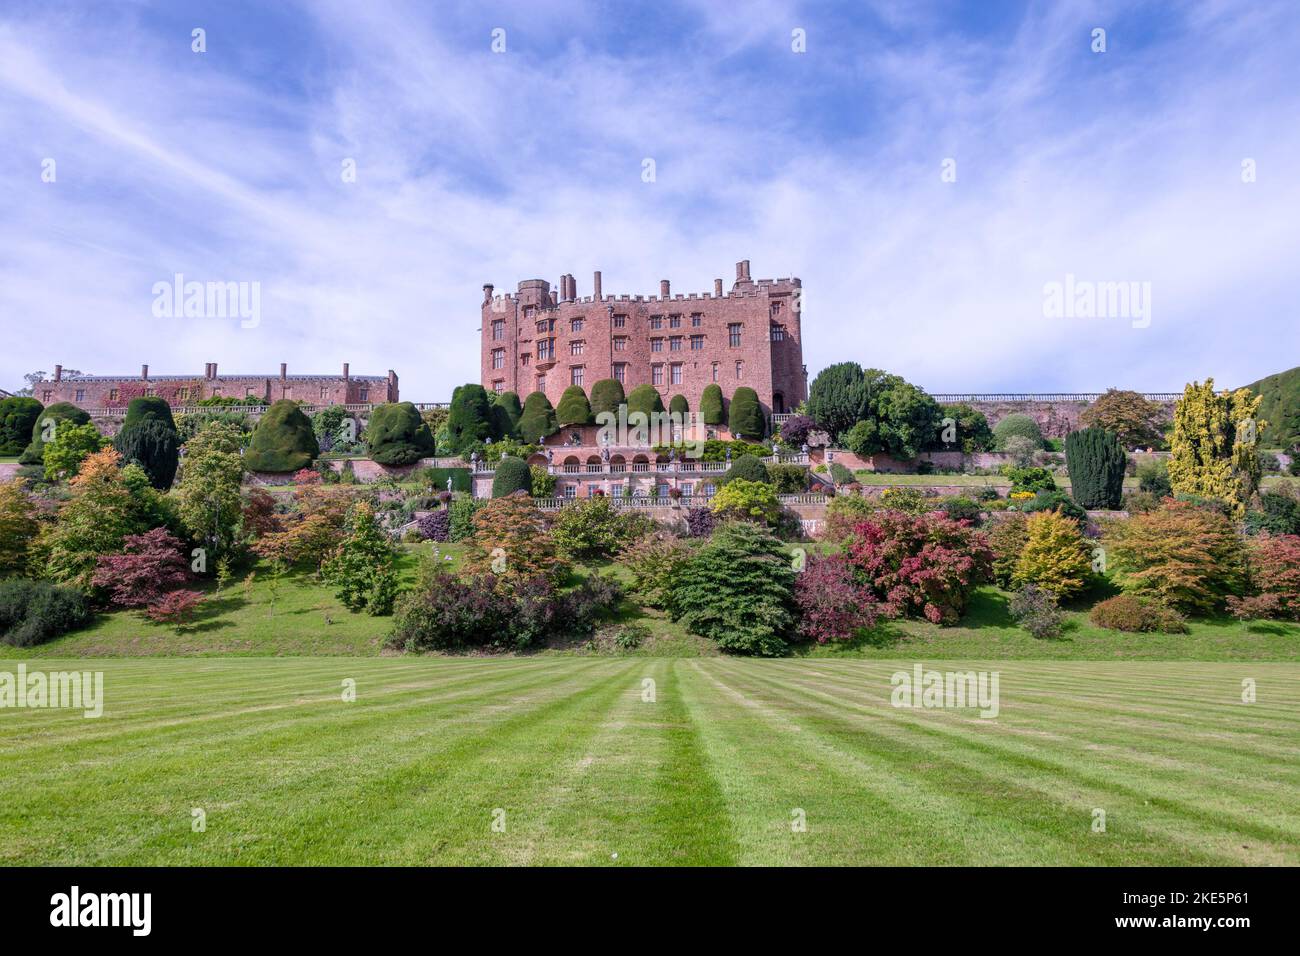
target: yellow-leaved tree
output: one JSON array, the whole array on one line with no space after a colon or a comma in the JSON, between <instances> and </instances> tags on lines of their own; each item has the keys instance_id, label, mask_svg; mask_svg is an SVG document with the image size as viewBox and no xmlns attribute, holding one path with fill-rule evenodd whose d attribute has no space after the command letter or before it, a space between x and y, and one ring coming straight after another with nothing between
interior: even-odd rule
<instances>
[{"instance_id":1,"label":"yellow-leaved tree","mask_svg":"<svg viewBox=\"0 0 1300 956\"><path fill-rule=\"evenodd\" d=\"M1078 522L1055 511L1040 511L1029 516L1027 523L1027 538L1015 566L1012 581L1017 587L1033 584L1052 592L1059 598L1065 598L1082 590L1087 583L1091 574L1092 556L1090 547L1081 534Z\"/></svg>"},{"instance_id":2,"label":"yellow-leaved tree","mask_svg":"<svg viewBox=\"0 0 1300 956\"><path fill-rule=\"evenodd\" d=\"M1176 404L1168 472L1174 495L1188 495L1224 501L1238 518L1258 488L1262 472L1257 443L1259 433L1267 424L1256 417L1262 398L1245 388L1216 393L1212 377L1204 383L1194 382L1187 385L1183 396Z\"/></svg>"}]
</instances>

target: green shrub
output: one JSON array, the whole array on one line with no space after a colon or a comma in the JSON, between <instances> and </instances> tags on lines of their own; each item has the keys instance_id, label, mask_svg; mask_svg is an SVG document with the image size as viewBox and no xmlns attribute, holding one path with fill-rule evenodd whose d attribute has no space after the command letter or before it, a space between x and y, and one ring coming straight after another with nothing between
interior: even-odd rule
<instances>
[{"instance_id":1,"label":"green shrub","mask_svg":"<svg viewBox=\"0 0 1300 956\"><path fill-rule=\"evenodd\" d=\"M1126 632L1138 632L1187 633L1189 629L1183 617L1176 611L1154 600L1129 594L1122 594L1101 602L1093 607L1089 616L1092 623L1099 627Z\"/></svg>"},{"instance_id":2,"label":"green shrub","mask_svg":"<svg viewBox=\"0 0 1300 956\"><path fill-rule=\"evenodd\" d=\"M963 520L978 524L982 516L983 510L980 503L968 497L958 496L945 500L941 507L946 515L954 520Z\"/></svg>"},{"instance_id":3,"label":"green shrub","mask_svg":"<svg viewBox=\"0 0 1300 956\"><path fill-rule=\"evenodd\" d=\"M731 465L719 480L718 485L723 486L736 479L742 479L755 482L770 483L771 479L767 464L756 457L746 455L734 459Z\"/></svg>"},{"instance_id":4,"label":"green shrub","mask_svg":"<svg viewBox=\"0 0 1300 956\"><path fill-rule=\"evenodd\" d=\"M683 395L677 394L672 397L669 404L669 413L680 416L684 422L689 414L689 402Z\"/></svg>"},{"instance_id":5,"label":"green shrub","mask_svg":"<svg viewBox=\"0 0 1300 956\"><path fill-rule=\"evenodd\" d=\"M771 525L776 523L781 513L781 508L772 485L768 483L737 478L721 486L710 501L710 511L722 518L736 518L758 521Z\"/></svg>"},{"instance_id":6,"label":"green shrub","mask_svg":"<svg viewBox=\"0 0 1300 956\"><path fill-rule=\"evenodd\" d=\"M1012 481L1011 492L1032 492L1036 493L1044 490L1051 491L1056 489L1056 483L1050 471L1041 467L1009 467L1003 466L1002 473Z\"/></svg>"},{"instance_id":7,"label":"green shrub","mask_svg":"<svg viewBox=\"0 0 1300 956\"><path fill-rule=\"evenodd\" d=\"M449 541L458 542L468 538L474 533L473 519L482 502L467 495L456 495L450 504L450 520Z\"/></svg>"},{"instance_id":8,"label":"green shrub","mask_svg":"<svg viewBox=\"0 0 1300 956\"><path fill-rule=\"evenodd\" d=\"M590 396L590 405L593 418L603 413L610 413L617 417L619 406L626 402L625 392L622 383L614 379L602 379L593 384Z\"/></svg>"},{"instance_id":9,"label":"green shrub","mask_svg":"<svg viewBox=\"0 0 1300 956\"><path fill-rule=\"evenodd\" d=\"M1043 438L1041 430L1036 420L1028 415L1020 413L1013 413L1004 417L993 427L992 431L995 448L999 451L1004 451L1009 440L1015 437L1021 437L1029 439L1040 449L1043 445Z\"/></svg>"},{"instance_id":10,"label":"green shrub","mask_svg":"<svg viewBox=\"0 0 1300 956\"><path fill-rule=\"evenodd\" d=\"M82 409L68 402L60 402L47 407L37 416L32 426L29 443L18 460L23 464L38 464L43 462L46 435L53 436L61 424L82 425L91 423L89 415Z\"/></svg>"},{"instance_id":11,"label":"green shrub","mask_svg":"<svg viewBox=\"0 0 1300 956\"><path fill-rule=\"evenodd\" d=\"M1033 636L1038 639L1054 638L1059 636L1063 629L1063 616L1059 607L1058 598L1054 592L1034 584L1027 584L1016 593L1009 605L1009 610L1013 618Z\"/></svg>"},{"instance_id":12,"label":"green shrub","mask_svg":"<svg viewBox=\"0 0 1300 956\"><path fill-rule=\"evenodd\" d=\"M795 630L793 590L795 576L790 557L779 540L763 529L744 521L722 525L682 568L672 583L673 614L689 631L715 641L723 651L778 657L788 652L787 642Z\"/></svg>"},{"instance_id":13,"label":"green shrub","mask_svg":"<svg viewBox=\"0 0 1300 956\"><path fill-rule=\"evenodd\" d=\"M568 558L584 561L611 557L633 540L652 531L655 520L641 513L619 511L608 497L594 497L577 501L562 508L549 531L561 553Z\"/></svg>"},{"instance_id":14,"label":"green shrub","mask_svg":"<svg viewBox=\"0 0 1300 956\"><path fill-rule=\"evenodd\" d=\"M544 392L536 391L529 395L525 401L522 414L518 424L519 433L523 440L532 444L542 444L545 438L557 432L559 428L553 407Z\"/></svg>"},{"instance_id":15,"label":"green shrub","mask_svg":"<svg viewBox=\"0 0 1300 956\"><path fill-rule=\"evenodd\" d=\"M856 479L854 472L839 462L832 462L829 467L829 473L831 478L835 485L841 486L853 483Z\"/></svg>"},{"instance_id":16,"label":"green shrub","mask_svg":"<svg viewBox=\"0 0 1300 956\"><path fill-rule=\"evenodd\" d=\"M884 489L879 496L879 502L881 507L888 510L898 511L908 515L916 516L927 513L935 509L935 501L918 488L903 486L895 486Z\"/></svg>"},{"instance_id":17,"label":"green shrub","mask_svg":"<svg viewBox=\"0 0 1300 956\"><path fill-rule=\"evenodd\" d=\"M531 481L531 492L534 497L548 498L553 496L558 482L557 476L553 475L544 465L530 465Z\"/></svg>"},{"instance_id":18,"label":"green shrub","mask_svg":"<svg viewBox=\"0 0 1300 956\"><path fill-rule=\"evenodd\" d=\"M1071 596L1084 588L1092 578L1092 557L1090 548L1083 538L1077 523L1056 511L1044 511L1028 517L1026 539L1012 577L1012 583L1018 586L1035 585L1045 589L1062 598Z\"/></svg>"},{"instance_id":19,"label":"green shrub","mask_svg":"<svg viewBox=\"0 0 1300 956\"><path fill-rule=\"evenodd\" d=\"M1003 589L1009 589L1021 554L1028 540L1028 519L1024 514L1014 513L998 519L988 534L988 542L993 555L992 571L995 582Z\"/></svg>"},{"instance_id":20,"label":"green shrub","mask_svg":"<svg viewBox=\"0 0 1300 956\"><path fill-rule=\"evenodd\" d=\"M1168 474L1167 463L1161 459L1143 461L1136 469L1140 491L1160 497L1168 497L1172 495L1172 488Z\"/></svg>"},{"instance_id":21,"label":"green shrub","mask_svg":"<svg viewBox=\"0 0 1300 956\"><path fill-rule=\"evenodd\" d=\"M455 454L461 454L471 445L489 438L502 437L494 434L491 404L484 386L474 383L457 386L453 391L446 427L450 451Z\"/></svg>"},{"instance_id":22,"label":"green shrub","mask_svg":"<svg viewBox=\"0 0 1300 956\"><path fill-rule=\"evenodd\" d=\"M344 606L353 611L364 610L372 616L385 615L391 612L398 590L393 546L377 524L373 510L367 502L357 502L348 515L347 534L332 557L322 568L324 579L336 587L336 595Z\"/></svg>"},{"instance_id":23,"label":"green shrub","mask_svg":"<svg viewBox=\"0 0 1300 956\"><path fill-rule=\"evenodd\" d=\"M559 426L564 427L588 424L592 419L592 412L585 392L580 385L571 385L564 391L556 411L556 420Z\"/></svg>"},{"instance_id":24,"label":"green shrub","mask_svg":"<svg viewBox=\"0 0 1300 956\"><path fill-rule=\"evenodd\" d=\"M967 404L945 404L940 409L943 417L952 419L955 427L955 440L960 450L966 454L973 454L991 450L994 446L994 438L986 416L978 410ZM943 440L943 434L941 430L940 439L936 447L945 449L949 447Z\"/></svg>"},{"instance_id":25,"label":"green shrub","mask_svg":"<svg viewBox=\"0 0 1300 956\"><path fill-rule=\"evenodd\" d=\"M1112 433L1101 428L1093 427L1071 432L1066 438L1065 449L1071 484L1072 497L1083 509L1118 509L1122 498L1127 456L1118 438Z\"/></svg>"},{"instance_id":26,"label":"green shrub","mask_svg":"<svg viewBox=\"0 0 1300 956\"><path fill-rule=\"evenodd\" d=\"M731 399L728 419L729 423L728 428L733 436L752 439L761 439L766 433L766 420L755 390L747 386L741 386L735 390Z\"/></svg>"},{"instance_id":27,"label":"green shrub","mask_svg":"<svg viewBox=\"0 0 1300 956\"><path fill-rule=\"evenodd\" d=\"M646 606L671 611L674 581L693 552L690 542L663 531L659 531L641 536L627 544L619 556L620 562L631 572L630 593Z\"/></svg>"},{"instance_id":28,"label":"green shrub","mask_svg":"<svg viewBox=\"0 0 1300 956\"><path fill-rule=\"evenodd\" d=\"M700 402L700 414L706 425L715 426L720 426L726 421L723 394L719 385L710 382L702 391Z\"/></svg>"},{"instance_id":29,"label":"green shrub","mask_svg":"<svg viewBox=\"0 0 1300 956\"><path fill-rule=\"evenodd\" d=\"M254 431L251 443L243 458L245 470L275 473L292 473L307 467L320 452L310 421L294 401L281 400L274 403L262 417Z\"/></svg>"},{"instance_id":30,"label":"green shrub","mask_svg":"<svg viewBox=\"0 0 1300 956\"><path fill-rule=\"evenodd\" d=\"M172 486L179 462L179 434L167 418L149 417L125 424L113 440L113 445L121 455L124 463L137 462L148 476L152 487L161 490L167 490Z\"/></svg>"},{"instance_id":31,"label":"green shrub","mask_svg":"<svg viewBox=\"0 0 1300 956\"><path fill-rule=\"evenodd\" d=\"M665 410L660 393L651 385L641 385L634 388L627 398L628 412L629 416L638 412L646 415L649 422L653 413L661 413Z\"/></svg>"},{"instance_id":32,"label":"green shrub","mask_svg":"<svg viewBox=\"0 0 1300 956\"><path fill-rule=\"evenodd\" d=\"M34 398L15 396L0 399L0 456L14 456L22 453L32 438L36 421L43 409L42 404Z\"/></svg>"},{"instance_id":33,"label":"green shrub","mask_svg":"<svg viewBox=\"0 0 1300 956\"><path fill-rule=\"evenodd\" d=\"M123 423L123 428L142 423L148 420L157 420L163 422L174 430L176 426L170 404L166 399L156 396L141 396L130 399Z\"/></svg>"},{"instance_id":34,"label":"green shrub","mask_svg":"<svg viewBox=\"0 0 1300 956\"><path fill-rule=\"evenodd\" d=\"M809 471L807 466L790 463L775 463L767 466L768 475L778 494L801 494L807 491L809 484Z\"/></svg>"},{"instance_id":35,"label":"green shrub","mask_svg":"<svg viewBox=\"0 0 1300 956\"><path fill-rule=\"evenodd\" d=\"M1277 535L1289 535L1300 534L1300 500L1290 494L1275 492L1264 492L1259 496L1260 508L1248 510L1245 519L1245 529L1252 534L1264 532Z\"/></svg>"},{"instance_id":36,"label":"green shrub","mask_svg":"<svg viewBox=\"0 0 1300 956\"><path fill-rule=\"evenodd\" d=\"M62 587L43 581L15 579L0 582L0 641L15 647L30 647L42 644L72 630L85 626L92 617L85 595L76 588Z\"/></svg>"},{"instance_id":37,"label":"green shrub","mask_svg":"<svg viewBox=\"0 0 1300 956\"><path fill-rule=\"evenodd\" d=\"M432 456L435 452L435 442L432 434L412 402L397 402L378 405L372 408L366 432L366 439L370 457L379 464L391 466L411 465L422 458Z\"/></svg>"},{"instance_id":38,"label":"green shrub","mask_svg":"<svg viewBox=\"0 0 1300 956\"><path fill-rule=\"evenodd\" d=\"M496 441L519 437L518 428L519 421L522 416L522 407L518 395L512 391L505 391L496 396L491 407L491 417L492 433Z\"/></svg>"},{"instance_id":39,"label":"green shrub","mask_svg":"<svg viewBox=\"0 0 1300 956\"><path fill-rule=\"evenodd\" d=\"M1019 506L1019 510L1028 514L1051 511L1059 513L1073 520L1082 528L1087 525L1087 513L1067 494L1059 490L1045 491L1040 491L1031 499Z\"/></svg>"},{"instance_id":40,"label":"green shrub","mask_svg":"<svg viewBox=\"0 0 1300 956\"><path fill-rule=\"evenodd\" d=\"M498 463L493 480L492 491L492 498L501 498L522 491L531 496L532 476L528 464L521 459L506 456Z\"/></svg>"}]
</instances>

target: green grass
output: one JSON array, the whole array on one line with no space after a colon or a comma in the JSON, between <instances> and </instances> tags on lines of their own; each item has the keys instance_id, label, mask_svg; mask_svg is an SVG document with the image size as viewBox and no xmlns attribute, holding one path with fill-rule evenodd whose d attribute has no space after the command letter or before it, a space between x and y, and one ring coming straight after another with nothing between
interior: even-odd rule
<instances>
[{"instance_id":1,"label":"green grass","mask_svg":"<svg viewBox=\"0 0 1300 956\"><path fill-rule=\"evenodd\" d=\"M967 662L963 667L1000 671L1000 715L985 721L969 710L902 710L890 706L890 675L911 661L551 658L521 659L104 660L90 665L104 671L106 705L99 720L64 710L0 710L0 863L15 865L288 864L1124 864L1139 865L1300 864L1300 668L1284 664ZM1258 702L1241 703L1242 678L1257 680ZM357 701L340 699L345 679L356 680ZM192 832L194 808L206 812L206 830ZM1092 832L1096 808L1106 812L1106 832ZM48 669L82 668L86 662L50 660ZM795 810L806 814L806 833L791 830ZM655 702L642 701L645 680L655 681ZM491 829L496 809L504 810L504 833Z\"/></svg>"}]
</instances>

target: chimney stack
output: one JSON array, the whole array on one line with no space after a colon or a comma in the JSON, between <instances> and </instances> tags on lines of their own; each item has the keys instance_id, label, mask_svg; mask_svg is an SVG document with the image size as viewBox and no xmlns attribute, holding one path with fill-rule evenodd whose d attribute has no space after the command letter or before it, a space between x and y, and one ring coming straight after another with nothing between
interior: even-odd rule
<instances>
[{"instance_id":1,"label":"chimney stack","mask_svg":"<svg viewBox=\"0 0 1300 956\"><path fill-rule=\"evenodd\" d=\"M146 363L142 365L141 378L144 380L148 380L149 367Z\"/></svg>"},{"instance_id":2,"label":"chimney stack","mask_svg":"<svg viewBox=\"0 0 1300 956\"><path fill-rule=\"evenodd\" d=\"M723 293L723 280L717 277L714 281L714 297L722 297Z\"/></svg>"},{"instance_id":3,"label":"chimney stack","mask_svg":"<svg viewBox=\"0 0 1300 956\"><path fill-rule=\"evenodd\" d=\"M349 370L350 368L349 363L345 362L343 365L343 378L345 381L350 381L350 377Z\"/></svg>"},{"instance_id":4,"label":"chimney stack","mask_svg":"<svg viewBox=\"0 0 1300 956\"><path fill-rule=\"evenodd\" d=\"M280 363L280 378L282 381L285 380L287 371L287 363Z\"/></svg>"},{"instance_id":5,"label":"chimney stack","mask_svg":"<svg viewBox=\"0 0 1300 956\"><path fill-rule=\"evenodd\" d=\"M576 300L576 280L572 274L567 274L566 278L567 282L567 300L572 301Z\"/></svg>"},{"instance_id":6,"label":"chimney stack","mask_svg":"<svg viewBox=\"0 0 1300 956\"><path fill-rule=\"evenodd\" d=\"M493 296L494 286L492 283L486 283L483 285L484 295L483 301L486 303L490 302Z\"/></svg>"},{"instance_id":7,"label":"chimney stack","mask_svg":"<svg viewBox=\"0 0 1300 956\"><path fill-rule=\"evenodd\" d=\"M210 368L211 366L211 378L214 379L217 377L218 364L216 362L212 362Z\"/></svg>"},{"instance_id":8,"label":"chimney stack","mask_svg":"<svg viewBox=\"0 0 1300 956\"><path fill-rule=\"evenodd\" d=\"M60 382L62 377L62 368L61 364L56 364L54 367L54 382Z\"/></svg>"},{"instance_id":9,"label":"chimney stack","mask_svg":"<svg viewBox=\"0 0 1300 956\"><path fill-rule=\"evenodd\" d=\"M596 301L602 301L602 280L601 273L598 269L593 276L593 299Z\"/></svg>"},{"instance_id":10,"label":"chimney stack","mask_svg":"<svg viewBox=\"0 0 1300 956\"><path fill-rule=\"evenodd\" d=\"M749 260L742 260L736 264L736 278L738 282L746 282L750 280L750 264Z\"/></svg>"},{"instance_id":11,"label":"chimney stack","mask_svg":"<svg viewBox=\"0 0 1300 956\"><path fill-rule=\"evenodd\" d=\"M670 298L670 282L667 278L660 281L660 295L661 299L666 300Z\"/></svg>"}]
</instances>

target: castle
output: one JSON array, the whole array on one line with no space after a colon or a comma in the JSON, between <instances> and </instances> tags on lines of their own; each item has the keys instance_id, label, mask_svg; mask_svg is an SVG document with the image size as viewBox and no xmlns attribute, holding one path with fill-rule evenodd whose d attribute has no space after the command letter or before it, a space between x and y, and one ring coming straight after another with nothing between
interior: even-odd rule
<instances>
[{"instance_id":1,"label":"castle","mask_svg":"<svg viewBox=\"0 0 1300 956\"><path fill-rule=\"evenodd\" d=\"M219 397L242 399L256 398L267 404L282 399L297 400L308 405L375 404L398 401L398 376L390 369L386 376L351 374L349 364L343 363L341 375L318 374L288 375L286 363L281 363L278 375L221 375L215 362L206 365L203 375L150 375L149 365L143 365L139 377L96 375L64 376L61 364L55 366L53 379L37 382L33 387L33 396L46 406L59 402L69 402L88 411L124 409L133 397L160 396L174 406L194 405L201 400Z\"/></svg>"},{"instance_id":2,"label":"castle","mask_svg":"<svg viewBox=\"0 0 1300 956\"><path fill-rule=\"evenodd\" d=\"M600 271L594 273L592 295L579 298L574 277L566 273L553 293L549 281L538 279L521 281L515 294L494 294L494 285L485 283L481 312L481 384L494 393L513 391L522 399L539 390L556 406L566 388L577 384L587 392L598 379L618 379L627 393L640 384L654 385L667 405L672 396L684 395L692 411L697 410L704 387L715 382L728 400L740 386L753 387L766 414L786 414L806 399L808 382L801 349L801 279L751 279L748 259L736 264L736 279L728 293L723 291L723 279L715 279L712 293L671 294L669 279L661 280L659 295L603 295Z\"/></svg>"}]
</instances>

